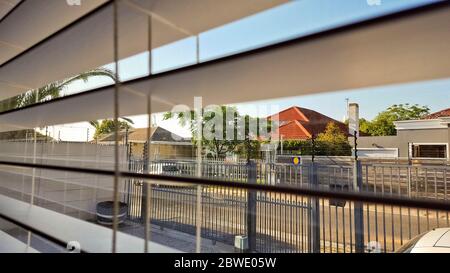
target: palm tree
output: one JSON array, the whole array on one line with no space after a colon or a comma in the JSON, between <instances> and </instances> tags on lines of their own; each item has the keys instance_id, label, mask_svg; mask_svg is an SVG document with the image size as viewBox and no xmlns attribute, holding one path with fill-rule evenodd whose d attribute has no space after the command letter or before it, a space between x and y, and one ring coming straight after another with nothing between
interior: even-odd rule
<instances>
[{"instance_id":1,"label":"palm tree","mask_svg":"<svg viewBox=\"0 0 450 273\"><path fill-rule=\"evenodd\" d=\"M82 80L86 83L90 77L99 76L105 76L115 80L115 76L113 72L107 69L103 68L98 68L80 74L76 76L66 79L54 82L40 88L28 91L24 93L6 100L0 102L0 112L5 111L9 109L15 109L52 99L60 97L62 93L67 86L74 82L78 80Z\"/></svg>"},{"instance_id":2,"label":"palm tree","mask_svg":"<svg viewBox=\"0 0 450 273\"><path fill-rule=\"evenodd\" d=\"M82 73L76 76L54 82L40 88L28 91L24 93L8 99L0 101L0 113L7 110L21 108L30 105L42 102L60 97L65 89L72 83L78 80L81 80L87 82L89 78L96 76L105 76L115 80L115 74L110 70L103 68L98 68ZM24 139L29 132L35 130L20 130L20 131L0 133L0 139Z\"/></svg>"},{"instance_id":3,"label":"palm tree","mask_svg":"<svg viewBox=\"0 0 450 273\"><path fill-rule=\"evenodd\" d=\"M94 135L94 139L96 140L103 135L108 134L114 132L115 128L115 125L114 120L110 119L106 119L101 121L101 122L96 120L94 121L89 121L90 125L94 127L95 131ZM124 117L120 117L118 121L119 126L119 130L124 130L133 128L131 125L135 124L134 123L131 119Z\"/></svg>"}]
</instances>

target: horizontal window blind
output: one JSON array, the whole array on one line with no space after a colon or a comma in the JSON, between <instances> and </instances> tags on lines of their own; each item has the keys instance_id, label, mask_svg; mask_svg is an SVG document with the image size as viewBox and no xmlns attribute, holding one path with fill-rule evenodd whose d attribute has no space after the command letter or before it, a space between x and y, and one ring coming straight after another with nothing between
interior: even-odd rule
<instances>
[{"instance_id":1,"label":"horizontal window blind","mask_svg":"<svg viewBox=\"0 0 450 273\"><path fill-rule=\"evenodd\" d=\"M114 84L0 113L0 133L23 130L25 141L16 141L13 137L0 142L0 216L34 232L47 234L50 239L62 244L76 239L86 252L179 252L179 249L151 242L151 213L165 213L165 206L159 212L148 205L153 187L161 192L172 187L189 191L188 196L194 221L196 251L201 252L203 193L213 186L222 187L221 191L234 191L249 199L255 191L297 195L314 200L339 198L352 201L397 206L414 206L427 209L450 210L449 202L407 199L354 192L334 192L317 187L298 187L266 185L244 181L233 183L220 179L202 177L201 145L197 144L196 165L192 165L196 175L169 175L148 169L152 142L144 141L142 160L131 166L129 145L119 142L119 129L115 126L110 146L104 147L88 140L90 131L86 131L86 143L66 143L50 139L35 128L110 118L117 121L121 117L166 112L179 103L193 107L194 97L201 96L204 105L237 103L360 88L445 78L450 70L450 58L443 58L450 53L450 6L438 3L320 32L218 59L200 62L200 49L197 43L197 62L189 66L122 82L118 78ZM206 31L285 3L287 0L233 0L227 1L205 0L144 0L102 1L98 0L77 8L50 1L46 12L61 14L52 22L45 17L45 12L31 13L37 6L37 1L28 1L21 4L0 21L0 45L6 49L0 54L0 100L113 62L117 71L119 60L163 46ZM120 205L136 198L139 204L130 205L130 212L141 217L139 238L131 231L118 228ZM111 229L87 221L98 209L99 202L112 202ZM30 35L32 20L37 21L35 34ZM21 25L17 32L12 31L12 24ZM0 240L12 241L0 233ZM159 220L169 219L164 214ZM150 117L147 126L152 126Z\"/></svg>"},{"instance_id":2,"label":"horizontal window blind","mask_svg":"<svg viewBox=\"0 0 450 273\"><path fill-rule=\"evenodd\" d=\"M450 52L450 29L446 27L450 22L449 7L407 16L401 20L395 19L370 23L362 23L358 26L345 27L340 31L333 30L259 49L253 52L244 53L122 83L119 91L120 116L132 116L146 113L147 107L145 96L152 94L152 112L162 112L171 110L174 105L183 104L192 107L194 96L202 96L204 104L227 104L344 90L446 78L450 69L450 59L440 57ZM114 90L113 86L101 88L84 93L66 97L56 101L0 115L1 131L25 128L30 128L113 117L113 109L112 105Z\"/></svg>"},{"instance_id":3,"label":"horizontal window blind","mask_svg":"<svg viewBox=\"0 0 450 273\"><path fill-rule=\"evenodd\" d=\"M0 66L0 86L2 90L0 94L0 99L24 92L30 89L38 88L50 82L66 78L110 63L114 61L113 32L113 6L109 4L97 9L83 20L74 23L64 28L54 35ZM249 0L241 2L237 6L238 1L198 1L192 0L180 1L169 1L141 1L142 5L137 2L130 6L127 1L120 1L118 8L119 59L122 59L148 50L149 14L157 14L152 19L152 48L155 48L230 22L285 2L285 0ZM65 10L78 9L78 7L71 7L62 1L54 1L59 3L52 11L56 14L65 14ZM18 14L17 24L29 26L27 16ZM147 3L152 9L146 9ZM136 5L142 8L137 10ZM19 13L22 8L13 14ZM226 9L228 12L219 12ZM0 37L3 36L0 28ZM15 29L8 26L9 30Z\"/></svg>"}]
</instances>

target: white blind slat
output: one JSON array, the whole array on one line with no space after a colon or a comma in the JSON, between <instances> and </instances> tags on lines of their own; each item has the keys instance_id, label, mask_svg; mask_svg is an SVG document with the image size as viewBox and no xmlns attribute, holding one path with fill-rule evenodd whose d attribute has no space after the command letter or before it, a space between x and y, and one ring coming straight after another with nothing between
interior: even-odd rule
<instances>
[{"instance_id":1,"label":"white blind slat","mask_svg":"<svg viewBox=\"0 0 450 273\"><path fill-rule=\"evenodd\" d=\"M113 19L112 6L108 6L95 14L66 29L61 33L39 45L10 62L0 68L0 82L1 86L0 99L32 89L41 87L48 83L63 79L113 62ZM151 7L151 12L157 15L152 20L152 44L154 48L188 37L190 32L193 35L230 22L288 1L286 0L274 0L218 1L176 0L154 1L136 1L146 7ZM122 59L148 50L148 14L121 2L118 15L119 25L119 58ZM24 36L28 35L27 31L34 31L35 27L29 19L19 18L20 24L23 29ZM188 32L182 31L174 26L178 26ZM0 42L2 36L0 23ZM51 10L51 14L60 12ZM9 32L15 28L8 28Z\"/></svg>"},{"instance_id":2,"label":"white blind slat","mask_svg":"<svg viewBox=\"0 0 450 273\"><path fill-rule=\"evenodd\" d=\"M171 110L172 106L178 104L192 105L194 96L202 96L204 105L235 103L359 88L422 81L449 77L450 58L442 58L450 53L450 7L410 16L401 20L394 20L365 26L334 34L288 44L281 47L274 47L241 57L236 57L154 77L144 79L123 85L120 91L120 116L128 116L146 113L145 95L151 92L154 105L151 107L155 113ZM105 88L99 91L20 111L0 115L0 124L29 128L113 117L113 88ZM0 131L11 129L2 125Z\"/></svg>"}]
</instances>

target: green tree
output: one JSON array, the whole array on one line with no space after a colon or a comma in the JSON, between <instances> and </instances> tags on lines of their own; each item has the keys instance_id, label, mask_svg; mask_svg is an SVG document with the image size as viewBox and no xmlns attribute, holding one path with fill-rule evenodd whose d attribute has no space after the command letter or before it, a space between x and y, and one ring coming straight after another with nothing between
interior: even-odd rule
<instances>
[{"instance_id":1,"label":"green tree","mask_svg":"<svg viewBox=\"0 0 450 273\"><path fill-rule=\"evenodd\" d=\"M269 120L258 118L252 117L248 115L237 117L242 121L237 123L240 124L241 128L238 127L238 134L242 135L238 138L244 140L240 141L236 147L236 153L246 158L247 162L254 158L258 158L262 140L268 139L273 125ZM256 130L252 131L251 128L251 124L256 125ZM241 127L244 126L244 128Z\"/></svg>"},{"instance_id":2,"label":"green tree","mask_svg":"<svg viewBox=\"0 0 450 273\"><path fill-rule=\"evenodd\" d=\"M351 147L349 143L347 137L341 130L335 122L329 122L326 127L325 131L319 134L316 139L316 154L321 155L336 155L336 156L340 155L342 156L347 155L351 155Z\"/></svg>"},{"instance_id":3,"label":"green tree","mask_svg":"<svg viewBox=\"0 0 450 273\"><path fill-rule=\"evenodd\" d=\"M283 143L283 150L286 151L290 151L291 154L306 155L312 155L312 143L311 139L306 139L308 140L284 140ZM281 150L281 146L279 146L278 149Z\"/></svg>"},{"instance_id":4,"label":"green tree","mask_svg":"<svg viewBox=\"0 0 450 273\"><path fill-rule=\"evenodd\" d=\"M360 131L368 135L377 136L384 136L395 135L396 133L394 122L397 121L420 119L429 114L431 110L426 106L420 106L416 104L413 105L405 104L392 105L385 110L381 112L371 121L369 121L363 118L359 120ZM348 125L348 119L344 122Z\"/></svg>"},{"instance_id":5,"label":"green tree","mask_svg":"<svg viewBox=\"0 0 450 273\"><path fill-rule=\"evenodd\" d=\"M40 142L45 141L52 141L53 139L49 136L45 136L45 135L38 132L33 129L27 129L23 130L14 131L6 132L1 132L0 135L0 140L5 140L10 141L8 140L23 141L29 141L34 139L34 135L36 132L36 140Z\"/></svg>"},{"instance_id":6,"label":"green tree","mask_svg":"<svg viewBox=\"0 0 450 273\"><path fill-rule=\"evenodd\" d=\"M359 126L360 132L362 132L368 135L371 135L370 130L371 122L363 118L360 118L359 121ZM348 126L348 121L347 124Z\"/></svg>"},{"instance_id":7,"label":"green tree","mask_svg":"<svg viewBox=\"0 0 450 273\"><path fill-rule=\"evenodd\" d=\"M24 93L2 101L0 103L0 112L6 111L10 109L15 109L49 100L60 97L63 91L72 83L78 80L83 80L81 81L87 82L90 77L99 76L105 76L110 78L114 80L115 78L114 73L107 69L102 68L98 68L85 72L73 77L48 84L40 88L28 91Z\"/></svg>"},{"instance_id":8,"label":"green tree","mask_svg":"<svg viewBox=\"0 0 450 273\"><path fill-rule=\"evenodd\" d=\"M202 132L210 133L212 137L207 137L202 133L202 138L201 140L204 151L207 155L215 158L219 158L224 156L228 153L233 151L238 143L234 136L236 131L233 131L233 136L228 136L227 133L226 126L233 126L237 124L238 118L237 110L235 107L225 106L220 106L220 111L208 111L203 110L203 115L199 116L194 110L176 113L172 112L166 112L163 117L163 120L178 119L179 124L182 126L189 126L192 136L192 141L196 146L198 139L199 127L197 123L200 123ZM216 119L222 121L221 128L216 128L216 124L212 124L210 123ZM227 120L227 114L233 116L232 120Z\"/></svg>"},{"instance_id":9,"label":"green tree","mask_svg":"<svg viewBox=\"0 0 450 273\"><path fill-rule=\"evenodd\" d=\"M370 131L371 129L371 121L364 119L365 118L360 118L359 121L359 128L360 132L362 132L368 135L371 135ZM344 123L348 126L349 124L349 122L347 118Z\"/></svg>"},{"instance_id":10,"label":"green tree","mask_svg":"<svg viewBox=\"0 0 450 273\"><path fill-rule=\"evenodd\" d=\"M385 110L381 112L368 124L367 129L367 133L374 136L382 136L395 135L396 131L394 123L396 121L410 120L415 119L419 119L429 114L430 110L427 106L412 105L406 104L399 104L397 105L393 105Z\"/></svg>"},{"instance_id":11,"label":"green tree","mask_svg":"<svg viewBox=\"0 0 450 273\"><path fill-rule=\"evenodd\" d=\"M293 154L304 155L308 155L337 156L346 156L351 155L351 147L348 142L346 134L343 133L336 123L331 122L327 124L325 131L319 134L315 138L313 144L313 139L299 140L287 140L283 141L283 149Z\"/></svg>"},{"instance_id":12,"label":"green tree","mask_svg":"<svg viewBox=\"0 0 450 273\"><path fill-rule=\"evenodd\" d=\"M97 140L97 139L106 134L108 134L114 132L115 128L116 128L114 120L110 119L104 119L106 120L98 121L89 121L90 125L94 127L95 129L94 137L93 138ZM134 124L132 120L127 118L122 117L118 119L119 127L119 131L133 128L131 124Z\"/></svg>"},{"instance_id":13,"label":"green tree","mask_svg":"<svg viewBox=\"0 0 450 273\"><path fill-rule=\"evenodd\" d=\"M256 119L249 116L241 116L235 107L227 106L219 106L221 109L209 109L203 110L203 114L199 117L195 111L177 112L179 113L170 112L166 112L163 117L164 120L174 119L178 119L180 126L188 126L192 134L192 141L195 145L198 140L198 133L199 127L197 124L199 121L202 132L202 137L201 141L204 152L209 156L216 158L224 157L228 153L236 152L239 154L244 155L248 158L254 156L259 147L259 141L255 140L259 137L259 133L254 134L249 129L250 122L255 122L258 131L260 133L259 126L265 126L260 119ZM270 127L266 127L266 130L270 130ZM232 128L232 130L228 130L225 128ZM213 121L220 121L217 124Z\"/></svg>"},{"instance_id":14,"label":"green tree","mask_svg":"<svg viewBox=\"0 0 450 273\"><path fill-rule=\"evenodd\" d=\"M89 78L96 76L105 76L114 80L115 76L113 72L107 69L101 68L97 68L66 79L54 82L37 89L31 90L24 93L2 101L0 101L0 113L11 109L15 109L42 102L60 97L63 91L72 83L78 80L81 80L87 82ZM21 130L17 131L0 133L0 139L24 139L30 135L28 130ZM41 134L36 133L38 137Z\"/></svg>"}]
</instances>

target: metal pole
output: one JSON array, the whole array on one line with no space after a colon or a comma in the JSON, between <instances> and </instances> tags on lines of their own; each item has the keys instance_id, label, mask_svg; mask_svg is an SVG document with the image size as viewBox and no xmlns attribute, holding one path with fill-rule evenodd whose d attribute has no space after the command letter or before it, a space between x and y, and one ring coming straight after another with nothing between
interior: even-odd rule
<instances>
[{"instance_id":1,"label":"metal pole","mask_svg":"<svg viewBox=\"0 0 450 273\"><path fill-rule=\"evenodd\" d=\"M143 182L143 187L142 191L145 198L142 203L146 205L145 206L144 214L145 224L144 229L145 233L144 238L145 239L144 252L148 254L149 248L149 243L151 239L151 228L152 196L152 186L149 180L148 183ZM149 91L147 102L147 112L148 116L147 133L147 141L145 162L143 171L146 173L149 171L151 162L151 147L152 135L151 131L152 123L152 97ZM148 46L149 54L148 59L149 75L153 74L152 73L152 49L153 45L152 26L152 21L153 19L152 14L149 14L148 19ZM128 145L128 128L127 126L126 139L126 145Z\"/></svg>"},{"instance_id":2,"label":"metal pole","mask_svg":"<svg viewBox=\"0 0 450 273\"><path fill-rule=\"evenodd\" d=\"M411 158L411 144L412 143L408 142L407 153L408 162L407 175L408 183L407 187L408 195L409 199L411 196L411 169L412 165Z\"/></svg>"},{"instance_id":3,"label":"metal pole","mask_svg":"<svg viewBox=\"0 0 450 273\"><path fill-rule=\"evenodd\" d=\"M33 168L32 171L32 176L31 191L31 195L30 204L33 205L34 203L35 185L36 168ZM37 131L35 127L34 131L34 135L33 152L33 164L36 164L37 143ZM39 97L38 90L36 90L36 97L35 102L37 103L39 102L38 97Z\"/></svg>"},{"instance_id":4,"label":"metal pole","mask_svg":"<svg viewBox=\"0 0 450 273\"><path fill-rule=\"evenodd\" d=\"M311 206L310 215L311 232L310 233L311 247L310 251L313 253L320 253L320 209L319 198L314 197L310 199L310 208ZM310 172L310 182L312 188L319 188L319 183L317 173L317 166L314 160L314 151L313 154Z\"/></svg>"},{"instance_id":5,"label":"metal pole","mask_svg":"<svg viewBox=\"0 0 450 273\"><path fill-rule=\"evenodd\" d=\"M308 205L310 209L308 211L308 218L310 223L308 231L309 239L308 241L309 245L309 251L313 253L320 253L320 207L319 198L312 197L308 199ZM311 139L311 160L309 176L309 183L312 188L318 188L319 184L317 173L317 167L315 163L315 136L316 135L312 134Z\"/></svg>"},{"instance_id":6,"label":"metal pole","mask_svg":"<svg viewBox=\"0 0 450 273\"><path fill-rule=\"evenodd\" d=\"M33 168L32 171L31 193L30 200L30 204L33 205L34 205L35 185L36 168ZM36 164L36 160L37 140L37 132L35 127L34 131L34 135L33 152L33 164ZM31 232L29 231L27 235L27 248L30 246L31 242ZM37 89L36 92L35 103L38 103L39 101L39 94Z\"/></svg>"},{"instance_id":7,"label":"metal pole","mask_svg":"<svg viewBox=\"0 0 450 273\"><path fill-rule=\"evenodd\" d=\"M365 252L364 245L364 219L363 202L355 202L354 207L354 215L355 237L355 253L361 253ZM357 146L357 133L355 130L354 135L354 162L353 187L355 192L360 192L362 189L362 167L361 163L358 159Z\"/></svg>"},{"instance_id":8,"label":"metal pole","mask_svg":"<svg viewBox=\"0 0 450 273\"><path fill-rule=\"evenodd\" d=\"M113 191L113 223L112 227L113 231L111 252L115 254L117 247L117 232L119 221L118 222L119 204L119 195L118 190L120 170L119 169L119 144L118 140L119 136L119 89L119 67L118 62L119 57L118 46L119 42L118 31L118 0L113 1L113 17L114 49L115 80L114 91L114 126L115 124L114 133L114 168Z\"/></svg>"},{"instance_id":9,"label":"metal pole","mask_svg":"<svg viewBox=\"0 0 450 273\"><path fill-rule=\"evenodd\" d=\"M196 97L194 100L195 109L197 116L196 115L197 137L197 158L196 156L197 163L196 174L199 179L202 175L202 139L203 135L202 116L203 111L202 110L202 103L201 98ZM198 184L197 188L196 201L196 253L201 253L201 235L202 213L202 186ZM198 47L198 38L197 36L197 49Z\"/></svg>"},{"instance_id":10,"label":"metal pole","mask_svg":"<svg viewBox=\"0 0 450 273\"><path fill-rule=\"evenodd\" d=\"M256 225L257 219L256 215L257 211L257 195L256 191L252 190L248 190L247 193L247 232L249 252L256 252ZM256 184L256 163L252 160L247 163L247 179L249 184Z\"/></svg>"},{"instance_id":11,"label":"metal pole","mask_svg":"<svg viewBox=\"0 0 450 273\"><path fill-rule=\"evenodd\" d=\"M152 186L149 180L148 183L143 182L143 187L142 191L143 195L143 200L142 204L145 205L144 215L141 213L145 221L144 232L145 241L144 250L145 254L149 252L149 243L151 239L151 229L152 195ZM150 168L151 160L151 145L152 135L151 131L152 125L152 99L150 91L147 100L147 112L148 116L147 127L147 144L145 148L143 173L148 173ZM152 26L152 21L153 19L152 14L149 14L148 19L148 46L149 54L148 59L149 75L153 74L152 73L152 49L153 45ZM128 128L127 126L126 139L126 144L128 147ZM131 151L131 145L130 148Z\"/></svg>"}]
</instances>

